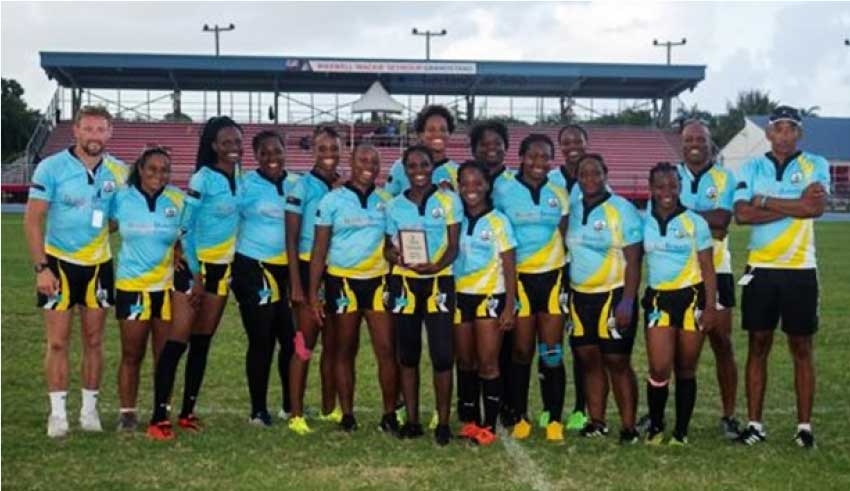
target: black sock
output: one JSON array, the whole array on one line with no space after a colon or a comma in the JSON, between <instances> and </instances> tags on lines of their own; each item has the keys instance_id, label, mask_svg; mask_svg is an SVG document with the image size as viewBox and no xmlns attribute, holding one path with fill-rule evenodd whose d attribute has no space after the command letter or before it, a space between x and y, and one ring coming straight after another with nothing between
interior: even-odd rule
<instances>
[{"instance_id":1,"label":"black sock","mask_svg":"<svg viewBox=\"0 0 850 491\"><path fill-rule=\"evenodd\" d=\"M543 410L549 412L550 408L549 402L551 399L551 395L549 392L550 385L546 383L547 373L546 368L538 357L537 368L537 376Z\"/></svg>"},{"instance_id":2,"label":"black sock","mask_svg":"<svg viewBox=\"0 0 850 491\"><path fill-rule=\"evenodd\" d=\"M531 365L518 363L512 363L511 390L512 390L511 405L517 418L528 418L527 413L528 397L530 378Z\"/></svg>"},{"instance_id":3,"label":"black sock","mask_svg":"<svg viewBox=\"0 0 850 491\"><path fill-rule=\"evenodd\" d=\"M251 417L261 412L268 412L266 396L267 397L270 370L273 359L275 346L275 339L273 334L274 312L275 305L246 305L240 304L239 308L243 324L248 340L248 345L245 357L245 367L251 404Z\"/></svg>"},{"instance_id":4,"label":"black sock","mask_svg":"<svg viewBox=\"0 0 850 491\"><path fill-rule=\"evenodd\" d=\"M501 403L503 389L502 384L501 377L497 377L493 379L480 379L481 386L483 387L484 403L484 426L488 428L492 431L495 431L495 425Z\"/></svg>"},{"instance_id":5,"label":"black sock","mask_svg":"<svg viewBox=\"0 0 850 491\"><path fill-rule=\"evenodd\" d=\"M294 353L294 330L292 322L292 315L290 309L286 306L287 300L282 299L278 308L276 319L276 323L279 323L278 340L280 347L278 355L278 372L281 383L282 395L282 408L287 413L291 412L291 406L289 390L289 367L291 359Z\"/></svg>"},{"instance_id":6,"label":"black sock","mask_svg":"<svg viewBox=\"0 0 850 491\"><path fill-rule=\"evenodd\" d=\"M572 366L575 391L575 400L573 412L585 412L586 408L585 385L584 370L580 360L576 355L573 349L573 361Z\"/></svg>"},{"instance_id":7,"label":"black sock","mask_svg":"<svg viewBox=\"0 0 850 491\"><path fill-rule=\"evenodd\" d=\"M511 407L513 394L512 361L513 331L506 331L503 336L502 344L499 357L499 370L501 375L503 391L502 404L500 412L508 421L513 419L513 408ZM503 424L507 421L503 420Z\"/></svg>"},{"instance_id":8,"label":"black sock","mask_svg":"<svg viewBox=\"0 0 850 491\"><path fill-rule=\"evenodd\" d=\"M544 404L549 413L550 421L561 421L565 396L565 388L566 378L565 369L562 363L554 367L549 367L542 363L540 369L544 377L541 385L545 387L544 394Z\"/></svg>"},{"instance_id":9,"label":"black sock","mask_svg":"<svg viewBox=\"0 0 850 491\"><path fill-rule=\"evenodd\" d=\"M462 370L458 369L457 373L458 415L459 420L464 423L478 423L480 415L480 410L476 402L480 399L479 390L479 382L476 370Z\"/></svg>"},{"instance_id":10,"label":"black sock","mask_svg":"<svg viewBox=\"0 0 850 491\"><path fill-rule=\"evenodd\" d=\"M183 418L187 417L193 413L196 401L203 379L205 372L206 364L212 336L207 334L194 334L190 336L190 340L185 373L184 394L180 417Z\"/></svg>"},{"instance_id":11,"label":"black sock","mask_svg":"<svg viewBox=\"0 0 850 491\"><path fill-rule=\"evenodd\" d=\"M666 384L662 387L653 386L648 380L647 385L647 397L650 415L651 425L657 429L663 428L664 414L666 404L669 392L669 384Z\"/></svg>"},{"instance_id":12,"label":"black sock","mask_svg":"<svg viewBox=\"0 0 850 491\"><path fill-rule=\"evenodd\" d=\"M176 370L182 355L186 348L186 344L181 342L168 340L164 346L159 358L155 371L154 403L153 414L151 419L151 423L157 423L166 420L168 417L167 409L168 401L171 395L175 378Z\"/></svg>"},{"instance_id":13,"label":"black sock","mask_svg":"<svg viewBox=\"0 0 850 491\"><path fill-rule=\"evenodd\" d=\"M679 438L683 438L687 436L688 428L695 404L697 387L696 378L686 379L682 379L676 378L675 394L676 420L674 434Z\"/></svg>"}]
</instances>

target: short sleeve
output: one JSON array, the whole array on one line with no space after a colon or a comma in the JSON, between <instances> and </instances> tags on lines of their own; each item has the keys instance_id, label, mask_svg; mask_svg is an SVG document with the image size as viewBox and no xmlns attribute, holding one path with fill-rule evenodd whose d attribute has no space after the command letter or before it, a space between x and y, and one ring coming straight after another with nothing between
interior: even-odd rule
<instances>
[{"instance_id":1,"label":"short sleeve","mask_svg":"<svg viewBox=\"0 0 850 491\"><path fill-rule=\"evenodd\" d=\"M320 200L317 208L315 226L332 226L333 224L335 212L335 193L332 192L327 194Z\"/></svg>"},{"instance_id":2,"label":"short sleeve","mask_svg":"<svg viewBox=\"0 0 850 491\"><path fill-rule=\"evenodd\" d=\"M398 225L395 219L394 214L395 205L394 201L390 201L387 205L385 216L385 231L386 235L395 236L398 234Z\"/></svg>"},{"instance_id":3,"label":"short sleeve","mask_svg":"<svg viewBox=\"0 0 850 491\"><path fill-rule=\"evenodd\" d=\"M566 216L569 214L570 210L569 196L567 194L565 189L559 189L559 192L557 194L561 207L561 215Z\"/></svg>"},{"instance_id":4,"label":"short sleeve","mask_svg":"<svg viewBox=\"0 0 850 491\"><path fill-rule=\"evenodd\" d=\"M55 181L50 170L50 161L44 161L36 167L29 190L29 199L37 199L49 202L53 201L55 193Z\"/></svg>"},{"instance_id":5,"label":"short sleeve","mask_svg":"<svg viewBox=\"0 0 850 491\"><path fill-rule=\"evenodd\" d=\"M621 208L622 218L622 237L624 246L630 246L643 241L643 220L638 213L636 208L630 203L626 202Z\"/></svg>"},{"instance_id":6,"label":"short sleeve","mask_svg":"<svg viewBox=\"0 0 850 491\"><path fill-rule=\"evenodd\" d=\"M285 211L294 213L299 215L303 214L303 209L306 196L306 179L301 179L297 180L290 193L286 198Z\"/></svg>"},{"instance_id":7,"label":"short sleeve","mask_svg":"<svg viewBox=\"0 0 850 491\"><path fill-rule=\"evenodd\" d=\"M499 253L502 253L517 247L517 241L511 223L504 217L499 217L497 220L501 229L497 233L497 242Z\"/></svg>"},{"instance_id":8,"label":"short sleeve","mask_svg":"<svg viewBox=\"0 0 850 491\"><path fill-rule=\"evenodd\" d=\"M741 168L738 173L734 193L734 202L745 201L749 202L753 196L753 181L752 170L754 165L754 161L750 161Z\"/></svg>"},{"instance_id":9,"label":"short sleeve","mask_svg":"<svg viewBox=\"0 0 850 491\"><path fill-rule=\"evenodd\" d=\"M186 192L186 197L187 205L197 205L202 201L205 190L205 183L206 181L202 170L194 173L190 179Z\"/></svg>"},{"instance_id":10,"label":"short sleeve","mask_svg":"<svg viewBox=\"0 0 850 491\"><path fill-rule=\"evenodd\" d=\"M451 210L450 208L446 221L447 225L451 225L456 224L461 222L463 218L463 205L458 194L454 192L447 192L450 197Z\"/></svg>"},{"instance_id":11,"label":"short sleeve","mask_svg":"<svg viewBox=\"0 0 850 491\"><path fill-rule=\"evenodd\" d=\"M701 217L693 213L692 218L695 224L695 236L697 248L698 251L702 251L713 247L713 242L710 230L706 221Z\"/></svg>"},{"instance_id":12,"label":"short sleeve","mask_svg":"<svg viewBox=\"0 0 850 491\"><path fill-rule=\"evenodd\" d=\"M826 159L818 158L815 170L815 173L813 177L813 181L822 184L828 194L830 192L831 180L829 169L829 165Z\"/></svg>"},{"instance_id":13,"label":"short sleeve","mask_svg":"<svg viewBox=\"0 0 850 491\"><path fill-rule=\"evenodd\" d=\"M404 172L402 161L397 159L391 166L388 178L384 188L388 192L395 196L396 196L402 192L401 188L403 179L399 176Z\"/></svg>"},{"instance_id":14,"label":"short sleeve","mask_svg":"<svg viewBox=\"0 0 850 491\"><path fill-rule=\"evenodd\" d=\"M718 200L718 208L729 211L733 210L734 201L736 190L736 180L734 175L731 171L724 169L727 178L725 186L719 193Z\"/></svg>"}]
</instances>

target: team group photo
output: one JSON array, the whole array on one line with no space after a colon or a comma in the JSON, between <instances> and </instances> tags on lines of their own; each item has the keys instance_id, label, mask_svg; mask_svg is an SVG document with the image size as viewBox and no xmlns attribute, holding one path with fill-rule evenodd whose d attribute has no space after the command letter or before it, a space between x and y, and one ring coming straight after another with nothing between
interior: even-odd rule
<instances>
[{"instance_id":1,"label":"team group photo","mask_svg":"<svg viewBox=\"0 0 850 491\"><path fill-rule=\"evenodd\" d=\"M671 29L667 22L719 13L755 20L760 9L748 4L630 4L621 13L608 3L244 3L66 3L55 14L135 12L139 19L156 19L170 9L206 20L195 11L222 8L239 22L190 27L215 36L215 55L191 55L193 44L152 49L137 39L69 45L45 3L3 5L2 424L4 488L406 489L751 488L846 489L850 484L850 408L846 359L850 215L850 116L850 10L846 3L765 5L780 30L796 15L825 22L841 38L817 44L835 53L797 59L793 49L773 55L773 64L833 79L816 91L753 74L720 91L710 62L721 55L692 52L684 64L671 63L671 55L716 32ZM667 65L619 56L578 52L582 36L558 56L479 53L451 21L463 12L493 19L551 14L556 19L648 22L689 37L648 43L667 51ZM294 33L313 29L290 22L320 16L376 28L382 14L399 22L399 43L426 40L426 59L397 56L398 47L360 47L291 45L258 54L249 44L221 56L219 42L253 38L262 8L285 16ZM24 43L11 37L27 20L55 31L56 41ZM450 28L422 31L416 12ZM30 96L30 87L50 98L48 107ZM446 50L431 59L431 42Z\"/></svg>"}]
</instances>

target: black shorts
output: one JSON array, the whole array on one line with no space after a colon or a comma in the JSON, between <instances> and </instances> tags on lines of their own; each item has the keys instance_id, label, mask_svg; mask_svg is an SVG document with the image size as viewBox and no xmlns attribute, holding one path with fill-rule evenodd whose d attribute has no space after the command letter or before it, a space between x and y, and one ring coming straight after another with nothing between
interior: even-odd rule
<instances>
[{"instance_id":1,"label":"black shorts","mask_svg":"<svg viewBox=\"0 0 850 491\"><path fill-rule=\"evenodd\" d=\"M746 273L754 275L752 280L742 288L742 326L749 331L774 330L781 318L783 331L788 334L803 336L812 335L817 331L819 319L818 310L818 295L819 287L816 269L804 269L800 270L756 268L747 267Z\"/></svg>"},{"instance_id":2,"label":"black shorts","mask_svg":"<svg viewBox=\"0 0 850 491\"><path fill-rule=\"evenodd\" d=\"M119 289L116 293L116 318L119 320L130 320L145 321L153 319L160 319L166 321L170 321L172 316L171 301L171 290L163 291L141 292L124 291Z\"/></svg>"},{"instance_id":3,"label":"black shorts","mask_svg":"<svg viewBox=\"0 0 850 491\"><path fill-rule=\"evenodd\" d=\"M645 328L672 327L682 329L686 331L698 331L698 318L705 305L705 293L703 283L675 290L668 290L660 291L647 287L641 304L644 310Z\"/></svg>"},{"instance_id":4,"label":"black shorts","mask_svg":"<svg viewBox=\"0 0 850 491\"><path fill-rule=\"evenodd\" d=\"M477 319L498 319L504 310L506 298L505 293L492 295L456 293L456 306L454 320L455 324L471 322Z\"/></svg>"},{"instance_id":5,"label":"black shorts","mask_svg":"<svg viewBox=\"0 0 850 491\"><path fill-rule=\"evenodd\" d=\"M238 302L243 305L265 305L275 303L282 300L287 302L288 269L286 265L269 264L237 253L234 258L232 269L231 287Z\"/></svg>"},{"instance_id":6,"label":"black shorts","mask_svg":"<svg viewBox=\"0 0 850 491\"><path fill-rule=\"evenodd\" d=\"M325 278L325 297L328 302L328 310L338 314L343 314L361 311L371 311L382 312L386 311L384 303L385 299L385 281L384 276L366 279L347 278L335 276L328 274Z\"/></svg>"},{"instance_id":7,"label":"black shorts","mask_svg":"<svg viewBox=\"0 0 850 491\"><path fill-rule=\"evenodd\" d=\"M726 309L730 309L736 306L735 289L735 283L734 276L730 273L719 273L716 275L717 291L717 306L719 310L721 306Z\"/></svg>"},{"instance_id":8,"label":"black shorts","mask_svg":"<svg viewBox=\"0 0 850 491\"><path fill-rule=\"evenodd\" d=\"M60 285L59 292L51 297L37 292L37 306L49 310L65 311L76 305L94 309L106 308L114 305L114 276L112 259L97 265L80 265L68 262L49 255L47 255L47 265L59 281Z\"/></svg>"},{"instance_id":9,"label":"black shorts","mask_svg":"<svg viewBox=\"0 0 850 491\"><path fill-rule=\"evenodd\" d=\"M298 271L301 284L305 298L307 297L309 289L310 275L309 268L310 270L310 261L306 260L300 259L298 263ZM321 299L325 298L324 291L324 284L319 287L319 298ZM322 278L323 284L327 277L326 269L323 273Z\"/></svg>"},{"instance_id":10,"label":"black shorts","mask_svg":"<svg viewBox=\"0 0 850 491\"><path fill-rule=\"evenodd\" d=\"M518 312L518 317L525 317L536 314L549 314L556 315L568 313L568 301L567 284L563 282L564 268L541 273L518 273L518 295L519 299Z\"/></svg>"},{"instance_id":11,"label":"black shorts","mask_svg":"<svg viewBox=\"0 0 850 491\"><path fill-rule=\"evenodd\" d=\"M232 264L223 264L200 262L200 270L204 285L204 290L208 293L220 296L227 296L228 294L231 277L232 268Z\"/></svg>"},{"instance_id":12,"label":"black shorts","mask_svg":"<svg viewBox=\"0 0 850 491\"><path fill-rule=\"evenodd\" d=\"M623 296L624 289L621 287L608 292L588 293L573 291L570 298L570 311L573 328L570 337L571 346L575 348L591 345L598 346L602 353L611 354L631 354L634 343L639 314L637 300L634 301L632 317L632 321L627 329L617 329L614 324L615 310Z\"/></svg>"},{"instance_id":13,"label":"black shorts","mask_svg":"<svg viewBox=\"0 0 850 491\"><path fill-rule=\"evenodd\" d=\"M387 282L388 297L387 306L391 313L412 315L419 314L436 314L445 313L453 316L455 309L455 285L453 276L443 276L424 278L405 277L398 275L391 275Z\"/></svg>"}]
</instances>

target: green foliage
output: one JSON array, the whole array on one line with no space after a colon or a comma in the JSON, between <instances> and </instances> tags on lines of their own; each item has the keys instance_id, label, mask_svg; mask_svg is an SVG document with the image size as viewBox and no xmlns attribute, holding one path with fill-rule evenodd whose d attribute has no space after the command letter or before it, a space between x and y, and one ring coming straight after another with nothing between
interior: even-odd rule
<instances>
[{"instance_id":1,"label":"green foliage","mask_svg":"<svg viewBox=\"0 0 850 491\"><path fill-rule=\"evenodd\" d=\"M40 113L29 108L23 98L24 90L16 80L2 78L2 154L0 158L4 162L14 157L24 150L40 118Z\"/></svg>"}]
</instances>

